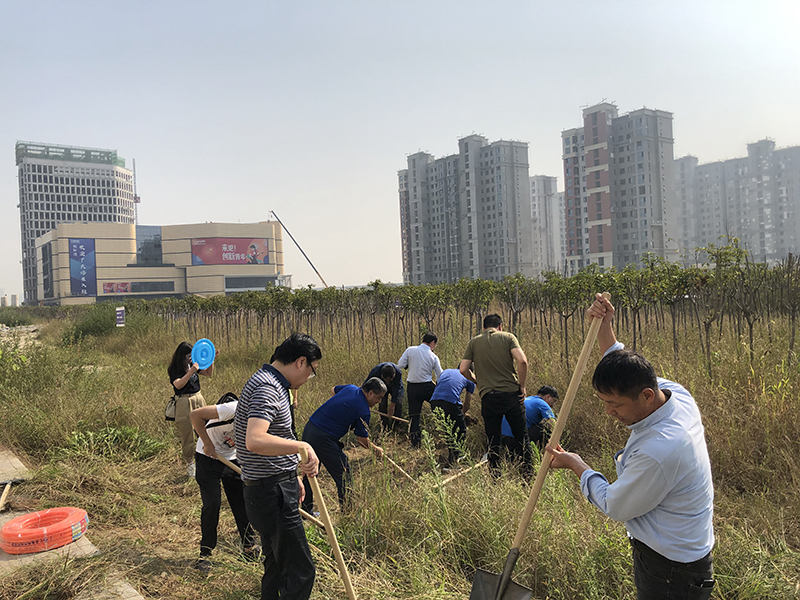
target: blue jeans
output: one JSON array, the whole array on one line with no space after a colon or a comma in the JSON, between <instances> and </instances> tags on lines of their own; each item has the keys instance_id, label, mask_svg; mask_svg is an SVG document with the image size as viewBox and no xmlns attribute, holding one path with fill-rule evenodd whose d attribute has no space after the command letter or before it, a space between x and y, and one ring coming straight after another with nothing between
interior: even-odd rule
<instances>
[{"instance_id":1,"label":"blue jeans","mask_svg":"<svg viewBox=\"0 0 800 600\"><path fill-rule=\"evenodd\" d=\"M712 558L710 553L701 559L690 563L683 563L670 560L638 540L631 540L634 564L634 576L638 600L706 600L710 598L714 586Z\"/></svg>"},{"instance_id":2,"label":"blue jeans","mask_svg":"<svg viewBox=\"0 0 800 600\"><path fill-rule=\"evenodd\" d=\"M264 559L264 573L261 584L261 600L309 600L314 583L315 571L299 510L299 486L297 478L291 472L283 481L261 485L245 485L244 495L247 514L251 524L261 536Z\"/></svg>"}]
</instances>

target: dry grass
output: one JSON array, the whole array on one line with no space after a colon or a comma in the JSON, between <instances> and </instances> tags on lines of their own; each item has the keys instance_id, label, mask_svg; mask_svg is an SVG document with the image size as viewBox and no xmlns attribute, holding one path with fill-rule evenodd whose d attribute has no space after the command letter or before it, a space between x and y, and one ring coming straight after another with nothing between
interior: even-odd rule
<instances>
[{"instance_id":1,"label":"dry grass","mask_svg":"<svg viewBox=\"0 0 800 600\"><path fill-rule=\"evenodd\" d=\"M120 573L147 598L257 598L261 567L238 560L233 518L223 510L213 572L208 577L190 568L198 551L200 499L195 483L186 478L179 460L177 439L161 415L169 392L165 368L172 351L187 333L159 327L120 331L65 347L61 343L69 322L55 321L42 326L42 348L5 349L0 362L0 433L7 444L37 467L35 479L13 489L13 508L32 510L68 504L84 507L92 517L88 536L103 553L98 557L26 569L0 581L0 598L68 598L112 572ZM763 352L752 367L739 342L726 333L716 349L718 377L711 383L703 370L700 350L691 330L681 339L685 349L676 365L667 333L647 332L644 351L661 372L691 389L704 415L717 492L715 565L719 582L715 599L796 598L800 570L799 469L800 416L798 402L800 371L781 362L784 333L776 325L771 342L762 336ZM422 450L412 451L402 433L380 439L388 454L417 480L409 484L360 448L348 450L355 472L352 509L339 512L331 479L323 475L320 482L336 519L339 537L359 598L466 598L475 568L500 571L528 493L513 467L498 481L479 468L440 490L438 466L446 454L445 441L426 414L427 439ZM537 598L633 598L633 587L629 552L623 527L606 519L584 501L570 473L553 473L548 479L523 547L514 579L533 588ZM374 341L353 336L349 353L342 337L320 336L324 355L318 376L301 389L299 424L326 399L331 385L360 382L377 360ZM563 441L601 471L612 475L611 453L627 439L627 430L604 417L585 377ZM257 344L254 335L250 344L218 342L221 352L213 378L202 381L207 403L230 391L238 393L249 375L272 353L273 341ZM520 338L530 361L529 389L547 383L565 391L572 372L561 363L559 335L550 340L524 325ZM325 537L311 525L307 530L318 572L314 598L331 599L345 596ZM131 426L165 449L148 458L146 441L121 432L118 451L97 452L75 443L74 432L123 431ZM445 366L454 366L468 335L450 331L437 349ZM382 331L381 360L397 360L406 344ZM475 460L483 453L482 424L470 426L467 445ZM579 327L572 336L573 362L582 341Z\"/></svg>"}]
</instances>

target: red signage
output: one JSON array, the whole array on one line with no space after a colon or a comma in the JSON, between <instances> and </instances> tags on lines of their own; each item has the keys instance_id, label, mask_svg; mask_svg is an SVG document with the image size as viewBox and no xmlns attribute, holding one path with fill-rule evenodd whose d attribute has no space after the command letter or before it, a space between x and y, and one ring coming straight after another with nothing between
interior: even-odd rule
<instances>
[{"instance_id":1,"label":"red signage","mask_svg":"<svg viewBox=\"0 0 800 600\"><path fill-rule=\"evenodd\" d=\"M192 253L192 265L255 264L269 264L268 255L268 239L232 238L202 238L200 239L192 239L191 243Z\"/></svg>"}]
</instances>

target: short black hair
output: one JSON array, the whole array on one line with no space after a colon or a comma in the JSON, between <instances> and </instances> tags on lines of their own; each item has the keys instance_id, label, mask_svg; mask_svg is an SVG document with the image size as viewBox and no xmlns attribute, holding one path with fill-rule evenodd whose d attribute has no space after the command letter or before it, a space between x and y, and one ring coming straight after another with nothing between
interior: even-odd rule
<instances>
[{"instance_id":1,"label":"short black hair","mask_svg":"<svg viewBox=\"0 0 800 600\"><path fill-rule=\"evenodd\" d=\"M486 316L483 321L483 329L491 328L495 328L502 324L502 317L498 314L494 313Z\"/></svg>"},{"instance_id":2,"label":"short black hair","mask_svg":"<svg viewBox=\"0 0 800 600\"><path fill-rule=\"evenodd\" d=\"M433 342L438 342L438 336L433 333L428 333L424 334L422 342L426 344L429 344Z\"/></svg>"},{"instance_id":3,"label":"short black hair","mask_svg":"<svg viewBox=\"0 0 800 600\"><path fill-rule=\"evenodd\" d=\"M365 394L371 392L381 395L387 394L387 388L385 384L382 379L375 377L367 379L361 387Z\"/></svg>"},{"instance_id":4,"label":"short black hair","mask_svg":"<svg viewBox=\"0 0 800 600\"><path fill-rule=\"evenodd\" d=\"M543 385L545 386L540 387L537 393L538 396L542 396L549 395L555 399L559 399L559 395L556 389L552 386L548 385Z\"/></svg>"},{"instance_id":5,"label":"short black hair","mask_svg":"<svg viewBox=\"0 0 800 600\"><path fill-rule=\"evenodd\" d=\"M277 361L286 365L291 364L301 357L305 357L309 363L321 360L322 356L321 350L317 342L310 335L302 333L293 333L276 348L271 358L271 362Z\"/></svg>"},{"instance_id":6,"label":"short black hair","mask_svg":"<svg viewBox=\"0 0 800 600\"><path fill-rule=\"evenodd\" d=\"M380 372L380 378L389 378L393 380L396 375L396 371L395 367L391 364L384 364Z\"/></svg>"},{"instance_id":7,"label":"short black hair","mask_svg":"<svg viewBox=\"0 0 800 600\"><path fill-rule=\"evenodd\" d=\"M640 354L627 350L619 350L607 354L596 367L592 380L592 385L597 392L615 394L627 397L635 400L644 388L657 389L657 378L653 366Z\"/></svg>"}]
</instances>

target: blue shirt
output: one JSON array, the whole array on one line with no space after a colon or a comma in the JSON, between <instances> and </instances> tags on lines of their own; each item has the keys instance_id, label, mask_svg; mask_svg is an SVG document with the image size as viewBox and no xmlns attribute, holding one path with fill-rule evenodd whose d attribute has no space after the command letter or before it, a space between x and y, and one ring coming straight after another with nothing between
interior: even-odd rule
<instances>
[{"instance_id":1,"label":"blue shirt","mask_svg":"<svg viewBox=\"0 0 800 600\"><path fill-rule=\"evenodd\" d=\"M527 397L524 401L526 416L526 425L527 429L540 424L542 420L549 419L555 419L555 416L550 406L538 395ZM511 428L505 416L502 421L501 430L503 436L514 437Z\"/></svg>"},{"instance_id":2,"label":"blue shirt","mask_svg":"<svg viewBox=\"0 0 800 600\"><path fill-rule=\"evenodd\" d=\"M298 455L269 456L260 455L246 449L246 435L248 422L250 418L261 419L269 423L268 433L285 439L294 440L291 425L290 399L288 391L290 384L279 371L270 365L265 364L248 380L241 393L234 418L234 438L237 451L237 459L242 469L242 479L260 479L295 469L299 461Z\"/></svg>"},{"instance_id":3,"label":"blue shirt","mask_svg":"<svg viewBox=\"0 0 800 600\"><path fill-rule=\"evenodd\" d=\"M462 406L461 396L461 392L466 388L469 393L473 393L475 389L475 384L464 377L458 369L445 369L437 379L436 386L432 395L431 400L442 400Z\"/></svg>"},{"instance_id":4,"label":"blue shirt","mask_svg":"<svg viewBox=\"0 0 800 600\"><path fill-rule=\"evenodd\" d=\"M309 421L323 431L338 440L346 435L350 429L354 429L356 435L362 437L368 437L368 433L362 422L369 423L370 419L370 409L366 396L361 388L355 385L341 385L334 388L335 395L328 400L313 413Z\"/></svg>"},{"instance_id":5,"label":"blue shirt","mask_svg":"<svg viewBox=\"0 0 800 600\"><path fill-rule=\"evenodd\" d=\"M658 377L658 387L668 395L666 403L644 419L628 427L631 433L624 449L615 454L617 479L612 485L598 472L589 469L581 475L581 490L588 500L612 519L623 522L629 534L671 560L685 563L698 560L710 552L714 544L713 521L713 485L709 460L700 413L692 396L683 386ZM625 348L619 341L606 353Z\"/></svg>"},{"instance_id":6,"label":"blue shirt","mask_svg":"<svg viewBox=\"0 0 800 600\"><path fill-rule=\"evenodd\" d=\"M373 368L368 375L365 381L374 377L381 379L381 371L384 366L389 365L393 367L395 371L394 379L391 382L387 387L387 395L391 396L391 402L396 404L401 402L404 395L404 388L402 380L402 371L398 366L390 362L384 362Z\"/></svg>"}]
</instances>

